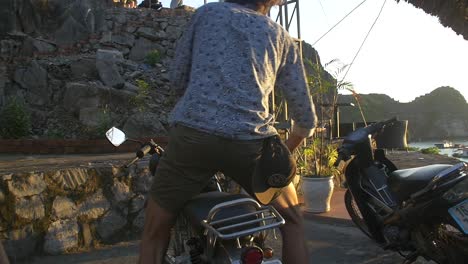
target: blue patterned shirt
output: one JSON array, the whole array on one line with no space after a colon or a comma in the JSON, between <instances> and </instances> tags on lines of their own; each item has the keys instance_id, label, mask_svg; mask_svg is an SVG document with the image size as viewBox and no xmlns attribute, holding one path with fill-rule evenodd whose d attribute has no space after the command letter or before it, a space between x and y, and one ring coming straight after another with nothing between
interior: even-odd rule
<instances>
[{"instance_id":1,"label":"blue patterned shirt","mask_svg":"<svg viewBox=\"0 0 468 264\"><path fill-rule=\"evenodd\" d=\"M310 134L317 122L313 102L308 89L302 59L294 41L284 29L268 17L244 6L232 3L210 3L199 8L192 18L184 34L178 42L170 76L171 82L176 94L183 95L171 113L170 123L177 123L203 131L225 137L246 140L264 138L278 133L273 126L275 120L274 115L269 110L269 96L275 87L279 89L288 102L290 114L295 123L294 130L305 136Z\"/></svg>"}]
</instances>

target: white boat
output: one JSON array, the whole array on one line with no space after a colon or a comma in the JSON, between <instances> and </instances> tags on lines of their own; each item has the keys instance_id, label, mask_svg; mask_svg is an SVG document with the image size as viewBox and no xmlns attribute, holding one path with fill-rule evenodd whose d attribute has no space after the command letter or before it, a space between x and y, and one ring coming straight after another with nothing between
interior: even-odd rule
<instances>
[{"instance_id":1,"label":"white boat","mask_svg":"<svg viewBox=\"0 0 468 264\"><path fill-rule=\"evenodd\" d=\"M443 143L438 143L434 144L437 148L441 149L446 148L453 148L454 144L453 146L453 142L446 140L444 140Z\"/></svg>"}]
</instances>

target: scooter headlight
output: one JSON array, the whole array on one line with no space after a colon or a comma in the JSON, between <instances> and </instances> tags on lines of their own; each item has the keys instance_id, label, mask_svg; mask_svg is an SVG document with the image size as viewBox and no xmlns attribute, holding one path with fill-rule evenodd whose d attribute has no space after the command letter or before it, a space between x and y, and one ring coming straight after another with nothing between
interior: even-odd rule
<instances>
[{"instance_id":1,"label":"scooter headlight","mask_svg":"<svg viewBox=\"0 0 468 264\"><path fill-rule=\"evenodd\" d=\"M465 179L457 184L449 190L445 192L442 196L444 199L450 202L455 202L464 199L468 198L468 181L465 177Z\"/></svg>"}]
</instances>

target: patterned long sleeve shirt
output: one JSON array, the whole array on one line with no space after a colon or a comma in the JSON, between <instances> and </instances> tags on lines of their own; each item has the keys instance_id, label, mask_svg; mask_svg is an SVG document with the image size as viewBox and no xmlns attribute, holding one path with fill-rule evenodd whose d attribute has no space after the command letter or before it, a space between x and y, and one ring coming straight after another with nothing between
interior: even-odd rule
<instances>
[{"instance_id":1,"label":"patterned long sleeve shirt","mask_svg":"<svg viewBox=\"0 0 468 264\"><path fill-rule=\"evenodd\" d=\"M289 110L295 125L294 130L300 131L304 135L310 134L317 122L314 105L308 89L302 59L294 41L284 29L268 17L244 6L232 3L210 3L199 8L192 18L187 29L177 44L176 53L170 73L171 81L175 94L183 95L171 113L170 120L172 124L177 123L203 131L229 138L248 140L268 137L277 133L274 127L274 114L269 111L269 97L275 87L280 90L288 102Z\"/></svg>"}]
</instances>

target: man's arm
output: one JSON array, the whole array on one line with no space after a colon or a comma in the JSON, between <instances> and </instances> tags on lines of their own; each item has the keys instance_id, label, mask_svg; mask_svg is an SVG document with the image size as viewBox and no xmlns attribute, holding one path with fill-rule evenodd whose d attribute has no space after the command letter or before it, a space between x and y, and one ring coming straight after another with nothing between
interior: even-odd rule
<instances>
[{"instance_id":1,"label":"man's arm","mask_svg":"<svg viewBox=\"0 0 468 264\"><path fill-rule=\"evenodd\" d=\"M286 57L277 77L276 84L278 88L282 90L287 101L292 118L294 122L291 133L286 143L286 144L291 151L295 149L304 139L312 136L315 130L317 123L317 118L315 112L315 106L309 91L302 58L294 42L290 41L285 45L287 46L285 54Z\"/></svg>"},{"instance_id":2,"label":"man's arm","mask_svg":"<svg viewBox=\"0 0 468 264\"><path fill-rule=\"evenodd\" d=\"M175 55L170 68L169 77L171 85L173 90L173 94L177 96L182 96L186 90L190 77L192 63L193 41L196 26L201 16L204 9L200 8L193 16L188 24L186 29L181 37L177 42L176 46Z\"/></svg>"}]
</instances>

